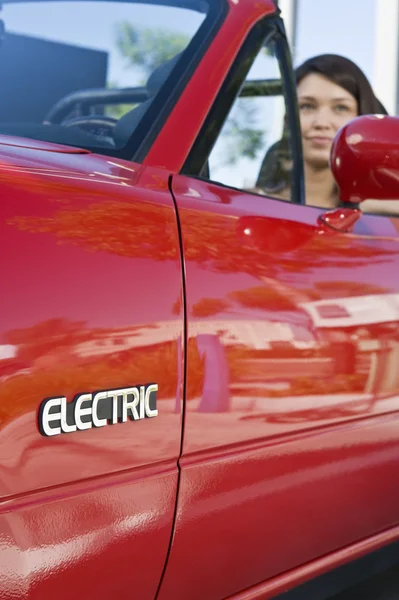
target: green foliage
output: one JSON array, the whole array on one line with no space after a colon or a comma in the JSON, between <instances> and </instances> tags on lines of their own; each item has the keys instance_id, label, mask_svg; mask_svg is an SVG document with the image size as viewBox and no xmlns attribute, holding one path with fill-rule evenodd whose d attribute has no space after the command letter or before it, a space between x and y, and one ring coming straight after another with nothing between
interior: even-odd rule
<instances>
[{"instance_id":1,"label":"green foliage","mask_svg":"<svg viewBox=\"0 0 399 600\"><path fill-rule=\"evenodd\" d=\"M141 83L144 84L153 71L185 49L189 42L189 37L179 32L162 29L136 27L127 21L123 21L117 25L116 38L116 45L121 55L125 60L126 67L138 69L142 76ZM223 149L222 165L235 165L240 158L254 159L263 146L265 131L256 127L258 108L256 101L250 97L238 100L221 135L221 142ZM107 115L119 118L134 106L111 106L107 108Z\"/></svg>"},{"instance_id":2,"label":"green foliage","mask_svg":"<svg viewBox=\"0 0 399 600\"><path fill-rule=\"evenodd\" d=\"M172 58L180 52L187 46L189 39L186 35L179 33L162 29L154 29L150 28L140 29L135 27L125 20L118 25L117 34L117 46L121 54L125 59L128 67L134 66L142 71L144 77L148 77L154 70L164 63Z\"/></svg>"},{"instance_id":3,"label":"green foliage","mask_svg":"<svg viewBox=\"0 0 399 600\"><path fill-rule=\"evenodd\" d=\"M110 105L106 106L105 111L105 115L119 120L123 115L131 111L136 105L122 104L119 104L115 105Z\"/></svg>"},{"instance_id":4,"label":"green foliage","mask_svg":"<svg viewBox=\"0 0 399 600\"><path fill-rule=\"evenodd\" d=\"M116 119L119 119L125 114L131 110L138 105L132 104L118 104L114 105L107 105L105 108L105 114ZM107 84L109 89L114 89L119 87L115 82L111 82Z\"/></svg>"},{"instance_id":5,"label":"green foliage","mask_svg":"<svg viewBox=\"0 0 399 600\"><path fill-rule=\"evenodd\" d=\"M145 85L150 74L158 67L172 58L186 47L189 41L188 37L182 34L171 31L167 31L160 29L140 29L135 27L127 21L122 21L117 25L116 36L116 45L121 55L125 60L126 67L139 69L141 73L140 85ZM134 105L111 105L106 108L107 115L118 119L134 108ZM112 82L109 87L118 87L118 83Z\"/></svg>"},{"instance_id":6,"label":"green foliage","mask_svg":"<svg viewBox=\"0 0 399 600\"><path fill-rule=\"evenodd\" d=\"M222 132L222 137L225 149L225 164L233 165L241 158L255 159L257 154L262 149L265 131L257 128L256 127L258 108L252 99L246 98L237 100L234 112L229 118Z\"/></svg>"}]
</instances>

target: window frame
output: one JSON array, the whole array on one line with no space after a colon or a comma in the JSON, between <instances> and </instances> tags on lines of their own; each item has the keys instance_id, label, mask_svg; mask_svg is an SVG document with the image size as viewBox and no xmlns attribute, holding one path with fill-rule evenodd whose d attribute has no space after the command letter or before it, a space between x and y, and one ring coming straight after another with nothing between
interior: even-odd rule
<instances>
[{"instance_id":1,"label":"window frame","mask_svg":"<svg viewBox=\"0 0 399 600\"><path fill-rule=\"evenodd\" d=\"M277 56L281 73L286 109L287 122L290 129L290 140L293 154L292 193L290 202L297 204L305 205L304 179L302 145L296 87L290 52L283 22L279 16L272 15L263 19L256 24L248 35L229 72L216 100L213 105L181 170L181 174L195 178L204 179L218 185L232 189L238 189L203 176L206 171L208 159L243 85L252 65L264 45L271 41L275 41Z\"/></svg>"},{"instance_id":2,"label":"window frame","mask_svg":"<svg viewBox=\"0 0 399 600\"><path fill-rule=\"evenodd\" d=\"M229 11L228 0L209 0L209 11L203 23L192 39L169 77L161 88L167 101L160 106L160 94L151 104L130 138L128 143L122 150L133 161L142 163L177 102L223 23ZM121 158L127 158L127 156L117 156Z\"/></svg>"}]
</instances>

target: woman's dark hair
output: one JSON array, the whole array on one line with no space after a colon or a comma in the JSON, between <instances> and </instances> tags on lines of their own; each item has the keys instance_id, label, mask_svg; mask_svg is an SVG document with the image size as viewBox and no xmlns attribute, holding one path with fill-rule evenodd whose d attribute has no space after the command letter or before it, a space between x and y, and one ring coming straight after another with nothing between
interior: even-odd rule
<instances>
[{"instance_id":1,"label":"woman's dark hair","mask_svg":"<svg viewBox=\"0 0 399 600\"><path fill-rule=\"evenodd\" d=\"M361 69L352 61L342 56L331 54L323 54L307 60L295 70L295 74L297 85L306 76L312 73L321 75L348 91L356 100L358 104L358 115L371 114L387 114L387 112L379 100L377 99L367 78Z\"/></svg>"},{"instance_id":2,"label":"woman's dark hair","mask_svg":"<svg viewBox=\"0 0 399 600\"><path fill-rule=\"evenodd\" d=\"M349 59L338 55L330 54L324 54L308 59L295 70L295 76L297 84L308 75L314 73L321 75L348 91L357 101L359 115L370 114L388 114L382 103L376 97L367 78L361 69ZM288 131L285 131L281 140L275 143L267 152L260 170L256 186L271 192L278 192L289 184L289 173L283 164L289 164L289 154Z\"/></svg>"}]
</instances>

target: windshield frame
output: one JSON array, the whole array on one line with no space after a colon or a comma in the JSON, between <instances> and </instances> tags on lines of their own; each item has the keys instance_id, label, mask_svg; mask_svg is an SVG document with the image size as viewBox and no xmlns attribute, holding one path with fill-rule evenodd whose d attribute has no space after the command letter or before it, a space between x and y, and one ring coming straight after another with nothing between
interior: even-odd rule
<instances>
[{"instance_id":1,"label":"windshield frame","mask_svg":"<svg viewBox=\"0 0 399 600\"><path fill-rule=\"evenodd\" d=\"M106 147L85 145L76 147L81 147L93 153L142 163L151 147L196 69L224 21L229 9L229 0L89 0L94 3L105 1L118 3L167 6L187 9L206 15L205 19L193 37L166 81L162 87L162 94L157 94L127 142L123 147L110 148ZM3 0L0 5L21 4L30 4L52 2L61 2L65 0ZM77 2L82 0L67 0Z\"/></svg>"},{"instance_id":2,"label":"windshield frame","mask_svg":"<svg viewBox=\"0 0 399 600\"><path fill-rule=\"evenodd\" d=\"M138 4L143 4L165 6L172 6L178 8L184 8L203 13L207 13L208 0L111 0L115 2L128 2ZM21 4L30 3L35 3L39 0L2 0L1 5L8 4L13 4L17 3ZM40 0L40 2L51 2L58 1L62 2L62 0ZM78 2L81 0L69 0ZM92 0L100 2L103 0Z\"/></svg>"}]
</instances>

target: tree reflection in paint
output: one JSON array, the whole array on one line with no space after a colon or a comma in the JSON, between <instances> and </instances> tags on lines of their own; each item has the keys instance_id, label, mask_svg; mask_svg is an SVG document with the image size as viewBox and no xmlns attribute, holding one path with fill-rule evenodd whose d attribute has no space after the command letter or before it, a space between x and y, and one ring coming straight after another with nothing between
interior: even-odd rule
<instances>
[{"instance_id":1,"label":"tree reflection in paint","mask_svg":"<svg viewBox=\"0 0 399 600\"><path fill-rule=\"evenodd\" d=\"M288 234L282 237L277 236L266 244L249 239L247 244L237 244L238 220L214 213L187 211L183 221L185 259L216 273L247 273L259 279L260 285L234 291L224 298L201 298L191 307L191 316L208 319L224 311L234 309L235 303L246 308L274 311L277 319L284 317L284 311L298 311L301 303L322 298L345 297L378 293L383 294L388 291L378 286L358 284L352 281L330 282L315 282L312 288L299 288L296 283L299 274L310 276L316 270L341 269L346 272L373 264L378 265L393 263L399 250L381 240L364 239L341 236L334 239L334 244L329 245L324 235L318 235L312 227L306 226L299 239L291 239L296 235L291 223L282 219L265 218L266 233L277 227ZM57 205L50 216L16 216L6 222L21 231L54 236L58 243L76 245L90 252L104 252L130 258L146 258L158 261L176 260L178 253L175 227L169 219L170 209L157 204L103 200L76 207L67 193L61 206ZM122 354L116 351L113 356L95 362L90 380L102 381L101 373L108 373L108 383L118 359L142 380L147 367L126 351ZM323 394L323 382L317 377L293 377L289 391L292 395ZM198 351L190 340L188 348L191 372L195 372L193 364L198 366L198 380L189 379L188 385L189 397L198 393L204 365ZM251 360L253 353L249 348L242 347L227 351L232 380L242 369L240 364ZM337 372L338 379L330 383L337 392L364 389L364 376L342 378ZM167 353L177 351L166 344L146 355L145 361L162 364ZM86 374L77 371L71 366L68 370L69 384L84 388ZM50 371L43 372L40 389L47 388L54 390L54 381L50 381ZM44 347L39 335L35 352L40 355ZM288 393L270 390L264 393L274 397ZM181 308L181 300L177 298L173 313L178 314ZM297 353L300 362L307 358ZM322 342L317 351L323 355ZM67 394L68 381L63 385ZM270 351L276 357L276 347ZM115 369L115 381L120 377ZM55 389L63 382L60 378ZM163 382L167 388L167 376ZM59 340L62 349L62 335ZM283 352L293 352L286 348Z\"/></svg>"}]
</instances>

